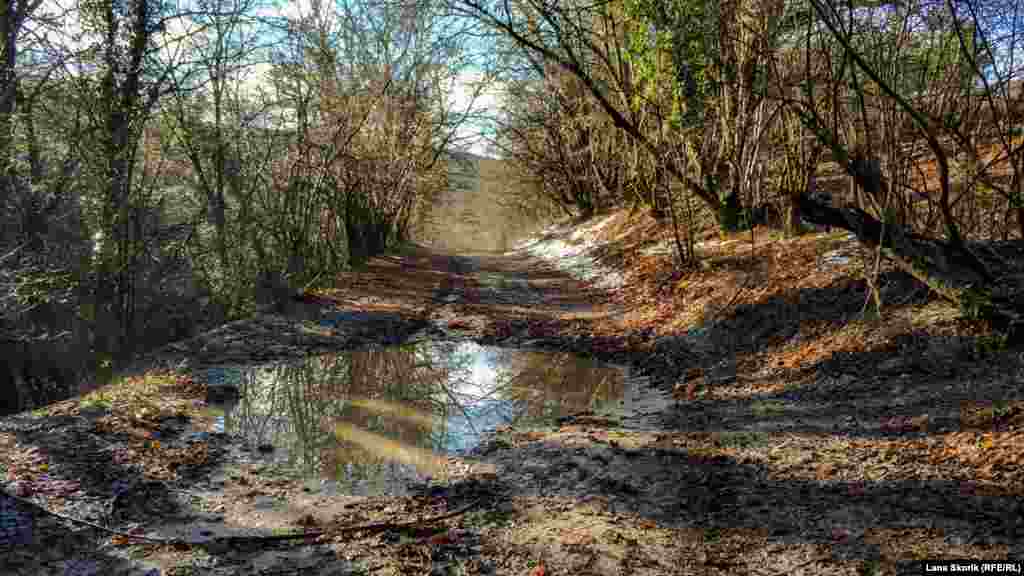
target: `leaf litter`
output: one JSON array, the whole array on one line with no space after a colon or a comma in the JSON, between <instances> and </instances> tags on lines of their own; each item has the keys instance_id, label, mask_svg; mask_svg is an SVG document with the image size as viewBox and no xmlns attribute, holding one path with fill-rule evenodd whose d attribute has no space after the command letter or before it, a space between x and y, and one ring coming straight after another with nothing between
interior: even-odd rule
<instances>
[{"instance_id":1,"label":"leaf litter","mask_svg":"<svg viewBox=\"0 0 1024 576\"><path fill-rule=\"evenodd\" d=\"M25 507L27 502L123 531L123 536L75 530L79 552L69 543L37 558L13 553L9 573L242 574L280 573L649 574L892 574L913 572L921 558L1020 558L1024 403L1018 387L1024 376L1020 352L1000 348L983 326L959 320L955 311L883 265L881 279L888 303L877 319L864 315L867 288L860 254L843 235L819 234L784 240L764 231L723 239L705 232L698 247L704 266L680 273L663 249L667 232L652 220L615 213L588 224L550 228L547 242L534 242L513 253L449 256L424 249L382 258L339 279L337 289L308 297L300 322L375 310L393 320L338 335L350 323L327 324L329 335L295 336L272 354L309 353L310 346L352 346L372 341L372 333L402 339L408 323L450 338L578 352L636 366L651 383L635 393L664 399L647 418L577 415L552 428L501 429L472 454L448 459L462 473L420 495L409 497L346 497L304 492L300 481L254 462L213 428L202 389L185 370L147 369L88 395L0 422L0 473L20 515L34 517L35 543L49 542L69 526ZM153 365L185 367L258 356L242 324L234 335L167 348ZM147 544L131 537L158 533L175 523L213 541L229 532L234 537L317 533L311 541L231 540L226 548ZM252 329L268 339L285 320L275 317ZM403 527L408 518L445 519ZM382 530L343 531L365 524Z\"/></svg>"}]
</instances>

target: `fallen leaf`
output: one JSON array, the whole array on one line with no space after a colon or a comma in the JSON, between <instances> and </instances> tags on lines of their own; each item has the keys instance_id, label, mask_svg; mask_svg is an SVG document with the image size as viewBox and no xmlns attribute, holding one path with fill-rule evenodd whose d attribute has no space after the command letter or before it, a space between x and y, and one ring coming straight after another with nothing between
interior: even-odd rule
<instances>
[{"instance_id":1,"label":"fallen leaf","mask_svg":"<svg viewBox=\"0 0 1024 576\"><path fill-rule=\"evenodd\" d=\"M447 531L431 536L428 540L429 545L441 545L452 544L454 541L450 533Z\"/></svg>"},{"instance_id":2,"label":"fallen leaf","mask_svg":"<svg viewBox=\"0 0 1024 576\"><path fill-rule=\"evenodd\" d=\"M698 387L700 380L693 380L688 384L687 388L687 392L686 396L688 400L692 401L696 399L696 395Z\"/></svg>"},{"instance_id":3,"label":"fallen leaf","mask_svg":"<svg viewBox=\"0 0 1024 576\"><path fill-rule=\"evenodd\" d=\"M31 483L23 481L17 481L14 486L14 494L22 498L28 498L32 493Z\"/></svg>"},{"instance_id":4,"label":"fallen leaf","mask_svg":"<svg viewBox=\"0 0 1024 576\"><path fill-rule=\"evenodd\" d=\"M991 434L985 434L981 439L979 444L982 449L985 450L991 449L994 443L993 438Z\"/></svg>"},{"instance_id":5,"label":"fallen leaf","mask_svg":"<svg viewBox=\"0 0 1024 576\"><path fill-rule=\"evenodd\" d=\"M857 482L848 486L847 492L849 496L854 497L860 497L866 495L866 488L862 482Z\"/></svg>"},{"instance_id":6,"label":"fallen leaf","mask_svg":"<svg viewBox=\"0 0 1024 576\"><path fill-rule=\"evenodd\" d=\"M826 463L818 465L816 471L816 475L819 480L825 480L829 478L834 475L836 469L834 465Z\"/></svg>"},{"instance_id":7,"label":"fallen leaf","mask_svg":"<svg viewBox=\"0 0 1024 576\"><path fill-rule=\"evenodd\" d=\"M964 481L960 483L959 490L960 495L965 496L970 496L975 494L977 489L976 483L972 481Z\"/></svg>"},{"instance_id":8,"label":"fallen leaf","mask_svg":"<svg viewBox=\"0 0 1024 576\"><path fill-rule=\"evenodd\" d=\"M929 421L929 414L923 414L923 415L909 419L907 423L910 428L920 430L926 429Z\"/></svg>"},{"instance_id":9,"label":"fallen leaf","mask_svg":"<svg viewBox=\"0 0 1024 576\"><path fill-rule=\"evenodd\" d=\"M844 528L838 527L832 529L831 536L834 541L838 542L842 542L848 539L851 535L851 530Z\"/></svg>"}]
</instances>

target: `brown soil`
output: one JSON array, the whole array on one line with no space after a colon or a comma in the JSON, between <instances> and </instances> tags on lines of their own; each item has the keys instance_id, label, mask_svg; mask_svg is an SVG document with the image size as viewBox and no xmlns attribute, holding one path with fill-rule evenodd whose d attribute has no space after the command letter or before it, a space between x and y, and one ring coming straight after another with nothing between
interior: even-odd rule
<instances>
[{"instance_id":1,"label":"brown soil","mask_svg":"<svg viewBox=\"0 0 1024 576\"><path fill-rule=\"evenodd\" d=\"M880 318L865 319L864 254L844 236L819 234L786 241L759 230L757 237L706 238L701 270L678 272L660 246L666 232L650 222L617 214L588 236L601 263L625 273L626 285L612 294L597 290L526 254L444 254L421 248L373 260L366 269L339 277L336 287L295 303L287 316L262 314L172 346L141 362L127 379L83 397L0 421L0 486L8 517L31 518L31 538L6 550L0 568L3 574L794 574L920 574L919 560L943 558L1020 559L1024 452L1024 357L884 265L879 279L887 303ZM329 496L261 462L257 454L212 431L204 409L206 389L190 371L205 365L258 362L374 343L397 343L425 336L583 353L634 366L651 384L637 389L636 412L615 419L580 414L551 429L504 429L471 456L448 459L449 483L415 496L402 498ZM121 535L52 516L42 508L103 526ZM0 546L14 542L11 522L0 526ZM317 534L303 539L272 539L304 531ZM175 541L163 544L132 539L132 535ZM317 322L328 316L342 319L328 328Z\"/></svg>"}]
</instances>

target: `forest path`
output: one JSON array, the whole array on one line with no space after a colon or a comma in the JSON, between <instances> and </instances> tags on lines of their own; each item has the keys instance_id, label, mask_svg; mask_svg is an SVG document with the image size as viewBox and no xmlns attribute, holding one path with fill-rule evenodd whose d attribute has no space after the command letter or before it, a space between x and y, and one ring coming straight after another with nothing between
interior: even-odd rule
<instances>
[{"instance_id":1,"label":"forest path","mask_svg":"<svg viewBox=\"0 0 1024 576\"><path fill-rule=\"evenodd\" d=\"M313 542L275 541L186 549L147 545L84 530L69 533L62 522L35 514L34 540L0 561L0 573L69 575L241 574L639 574L917 574L921 558L1021 558L1020 449L1024 407L1018 392L1022 365L1013 351L973 358L967 337L926 339L901 354L848 337L841 349L834 335L873 328L850 317L863 301L848 264L816 270L820 238L775 243L787 256L761 288L785 294L814 272L831 275L791 299L754 296L699 328L679 329L677 323L698 298L728 300L756 268L732 253L715 270L682 276L644 268L643 250L622 249L621 269L634 272L621 290L597 288L613 274L573 253L570 275L561 256L573 238L566 234L548 259L524 249L505 254L453 253L414 246L339 276L334 287L291 303L286 314L262 313L167 347L151 358L149 366L173 369L156 375L141 369L136 378L105 388L101 402L71 400L0 421L0 487L57 511L147 535L187 534L196 538L252 533L263 535L314 528L321 534ZM367 497L327 493L266 466L262 450L242 449L236 438L214 432L204 396L216 382L202 380L205 368L294 360L357 348L444 341L471 342L515 350L540 350L560 358L578 354L626 366L631 411L651 418L578 412L545 424L505 426L472 452L447 455L445 482L428 482L412 495ZM0 548L24 535L28 511L1 498ZM705 385L668 401L667 390L692 367L702 366ZM413 528L400 523L464 510L461 514ZM672 283L685 297L674 307L663 307ZM722 354L735 333L751 347ZM819 335L806 331L809 319L829 322ZM387 525L382 530L350 531L365 524Z\"/></svg>"},{"instance_id":2,"label":"forest path","mask_svg":"<svg viewBox=\"0 0 1024 576\"><path fill-rule=\"evenodd\" d=\"M486 253L452 253L420 246L410 246L397 253L372 258L364 267L340 274L332 287L289 302L283 315L268 308L249 318L236 321L184 341L168 345L140 361L132 372L153 368L196 369L213 365L247 364L299 357L375 344L388 345L426 337L475 341L481 344L575 352L606 361L627 363L640 360L642 339L607 330L595 330L594 323L618 313L609 292L591 287L548 262L521 251L502 254Z\"/></svg>"},{"instance_id":3,"label":"forest path","mask_svg":"<svg viewBox=\"0 0 1024 576\"><path fill-rule=\"evenodd\" d=\"M548 554L519 539L535 539L531 519L541 507L569 513L542 530L559 532L579 524L582 515L597 522L592 501L606 501L602 454L590 462L566 452L546 463L531 456L527 477L518 468L505 475L499 468L503 440L482 447L500 458L490 463L483 452L447 457L447 481L414 496L351 496L324 493L266 463L264 451L218 431L210 409L212 392L223 384L210 376L249 366L300 361L313 355L423 341L472 341L545 351L561 363L575 351L606 357L629 353L629 341L612 336L595 340L586 330L589 318L601 314L604 294L527 254L455 254L412 245L400 253L375 257L365 267L340 275L334 288L290 302L283 314L269 310L165 347L141 361L120 380L93 393L0 421L0 468L9 471L0 491L0 548L10 553L0 564L3 574L156 576L166 574L402 574L426 570L438 573L531 574ZM601 515L597 534L630 534L601 546L619 572L636 555L630 550L645 527L621 524L618 514ZM556 502L537 494L538 483L561 477L567 466L576 461L593 481L559 489ZM398 529L399 520L441 515L469 504L474 508L435 525ZM326 535L315 542L258 539L312 526ZM133 541L127 533L154 539L181 539L208 543L188 549ZM43 510L105 526L125 535L78 529ZM606 430L622 422L583 415L559 421L567 426L587 421ZM376 522L396 528L351 533L347 527ZM672 564L667 561L634 573L660 574ZM219 538L255 537L254 542L217 543ZM664 558L670 540L650 545ZM615 467L616 479L628 473L627 468ZM57 549L46 544L55 540L67 544ZM503 434L534 432L509 428Z\"/></svg>"}]
</instances>

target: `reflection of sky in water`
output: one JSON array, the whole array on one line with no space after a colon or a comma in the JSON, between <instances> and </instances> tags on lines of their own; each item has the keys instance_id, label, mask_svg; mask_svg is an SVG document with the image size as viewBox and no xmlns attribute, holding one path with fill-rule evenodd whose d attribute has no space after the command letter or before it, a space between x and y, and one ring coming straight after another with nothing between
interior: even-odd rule
<instances>
[{"instance_id":1,"label":"reflection of sky in water","mask_svg":"<svg viewBox=\"0 0 1024 576\"><path fill-rule=\"evenodd\" d=\"M517 411L515 402L501 400L482 400L474 404L464 406L456 413L448 417L448 432L444 449L448 452L464 452L470 450L480 443L481 436L505 424L514 422Z\"/></svg>"},{"instance_id":2,"label":"reflection of sky in water","mask_svg":"<svg viewBox=\"0 0 1024 576\"><path fill-rule=\"evenodd\" d=\"M459 343L458 353L472 356L472 361L468 368L467 377L452 383L451 393L458 401L451 401L452 411L447 417L447 433L442 450L449 452L464 452L470 450L480 443L482 435L514 420L517 412L516 402L498 397L498 377L501 366L496 366L495 355L492 350L471 342Z\"/></svg>"},{"instance_id":3,"label":"reflection of sky in water","mask_svg":"<svg viewBox=\"0 0 1024 576\"><path fill-rule=\"evenodd\" d=\"M560 416L584 410L617 410L624 391L624 371L572 356L482 347L474 343L427 343L414 346L362 350L311 358L298 362L234 368L212 368L204 375L208 383L228 382L240 386L241 399L221 405L225 415L217 417L225 432L243 435L254 448L271 444L275 449L261 457L296 469L312 481L320 481L323 490L355 494L404 494L408 484L443 478L442 460L436 453L465 453L478 445L486 434L505 424L545 425Z\"/></svg>"}]
</instances>

